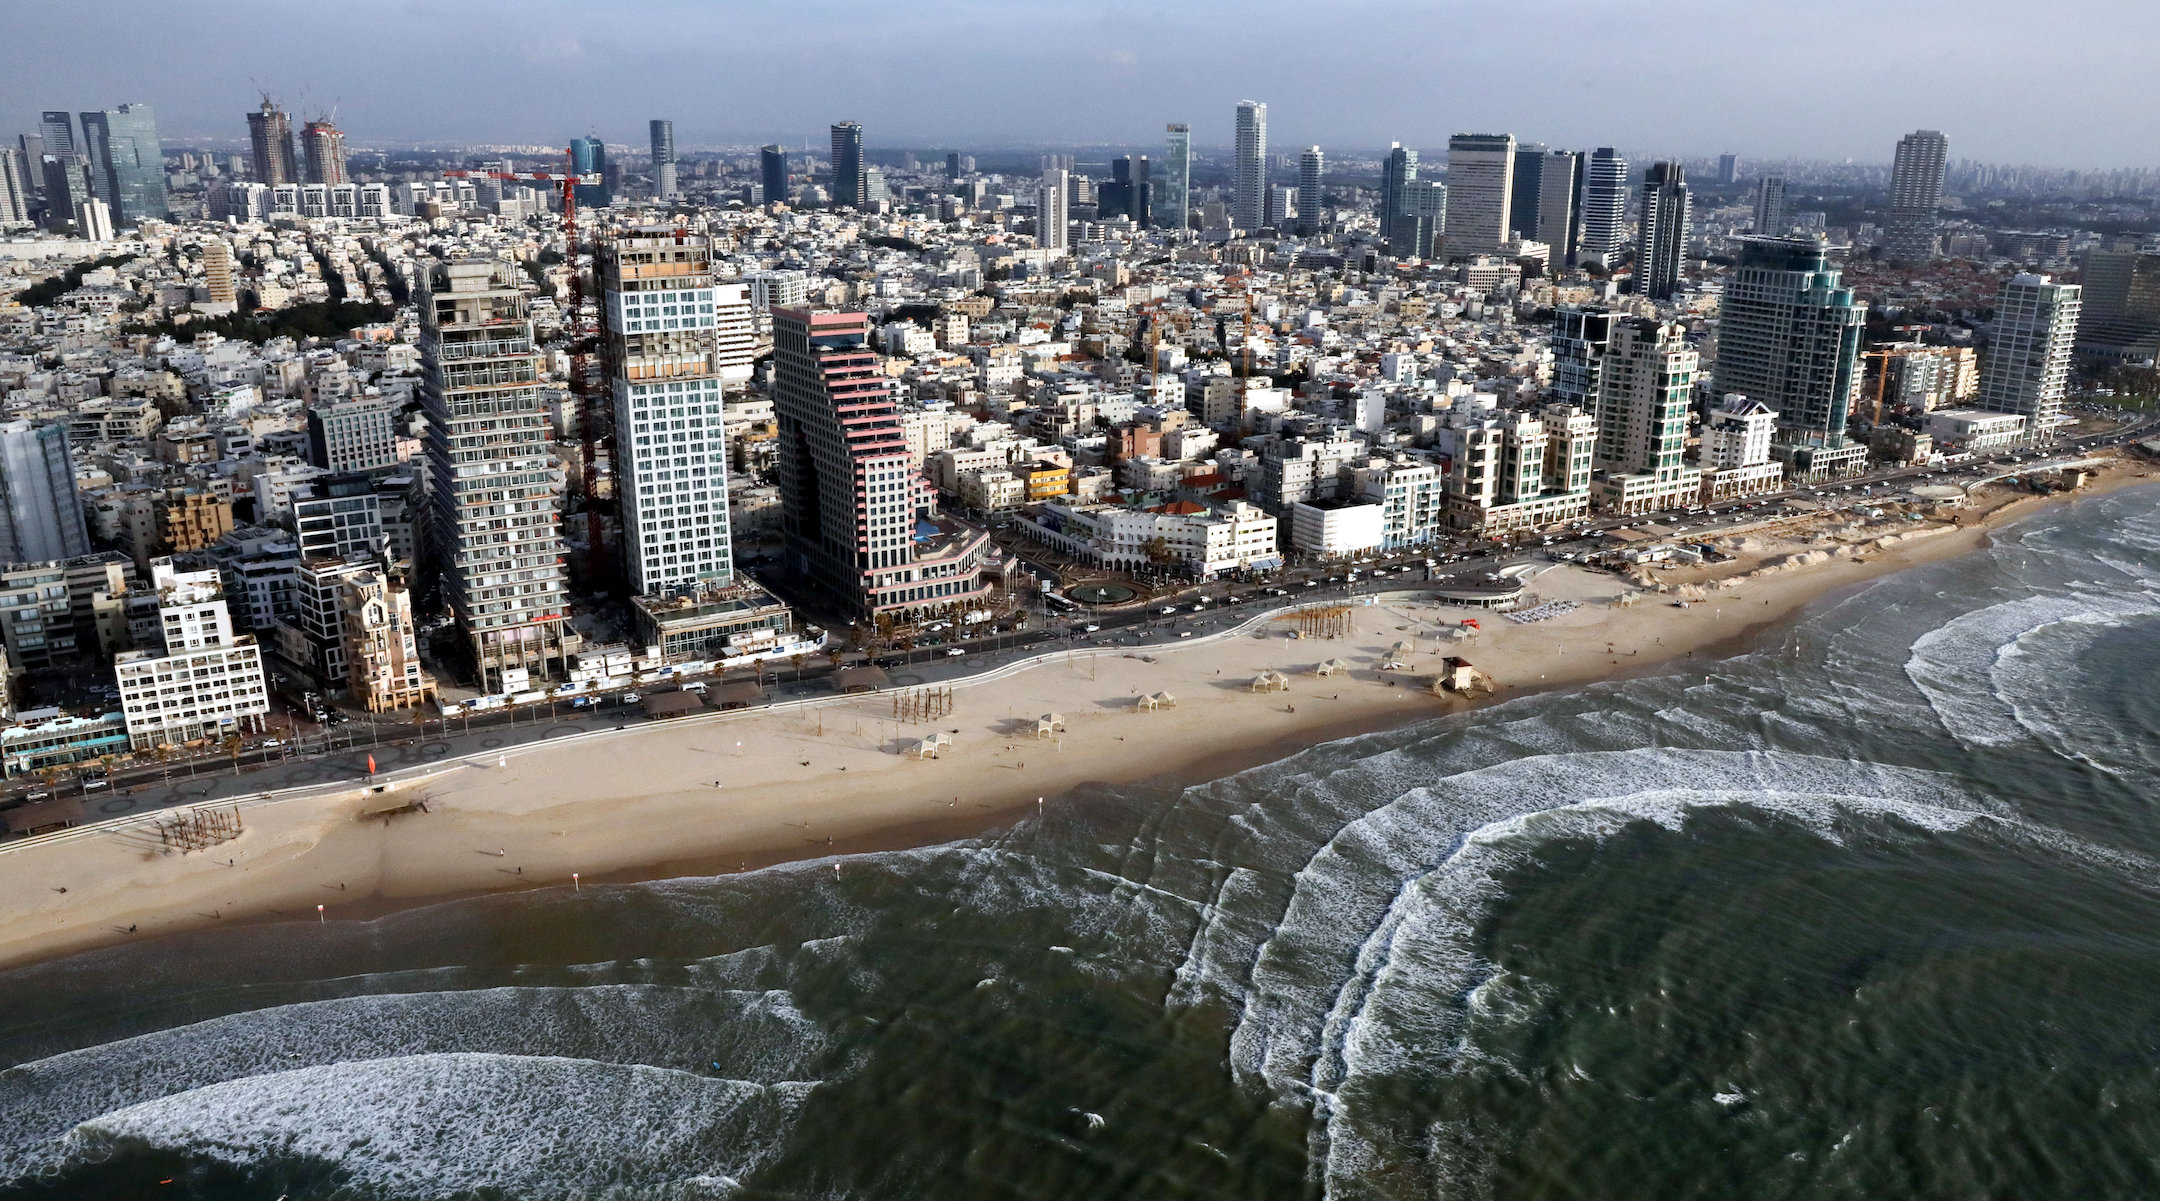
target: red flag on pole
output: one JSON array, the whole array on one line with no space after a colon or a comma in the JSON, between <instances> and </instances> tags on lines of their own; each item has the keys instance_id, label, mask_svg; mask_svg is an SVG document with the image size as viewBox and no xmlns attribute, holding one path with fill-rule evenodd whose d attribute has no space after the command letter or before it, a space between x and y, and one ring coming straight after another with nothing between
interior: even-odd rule
<instances>
[{"instance_id":1,"label":"red flag on pole","mask_svg":"<svg viewBox=\"0 0 2160 1201\"><path fill-rule=\"evenodd\" d=\"M377 772L376 763L371 753L367 758L368 764L368 772L371 776Z\"/></svg>"}]
</instances>

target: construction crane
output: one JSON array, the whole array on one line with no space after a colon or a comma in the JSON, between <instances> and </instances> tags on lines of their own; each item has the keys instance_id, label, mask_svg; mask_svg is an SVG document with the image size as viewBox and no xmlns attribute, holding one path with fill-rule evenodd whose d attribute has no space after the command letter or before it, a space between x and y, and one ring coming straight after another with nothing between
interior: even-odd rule
<instances>
[{"instance_id":1,"label":"construction crane","mask_svg":"<svg viewBox=\"0 0 2160 1201\"><path fill-rule=\"evenodd\" d=\"M587 377L587 355L598 330L597 314L588 314L582 273L579 267L579 246L575 190L579 186L598 186L604 181L599 174L576 172L573 152L565 150L566 172L507 172L488 170L453 170L442 172L446 177L544 183L559 189L566 262L570 272L568 318L571 345L570 390L577 400L581 441L581 486L584 496L588 536L588 576L597 580L605 577L604 523L598 496L600 433L606 418L605 396Z\"/></svg>"},{"instance_id":2,"label":"construction crane","mask_svg":"<svg viewBox=\"0 0 2160 1201\"><path fill-rule=\"evenodd\" d=\"M1878 377L1871 421L1872 426L1881 423L1889 360L1919 353L1927 353L1937 349L1917 342L1909 343L1892 343L1864 352L1863 357L1878 359L1877 371ZM1894 326L1892 333L1902 333L1924 331L1925 326Z\"/></svg>"}]
</instances>

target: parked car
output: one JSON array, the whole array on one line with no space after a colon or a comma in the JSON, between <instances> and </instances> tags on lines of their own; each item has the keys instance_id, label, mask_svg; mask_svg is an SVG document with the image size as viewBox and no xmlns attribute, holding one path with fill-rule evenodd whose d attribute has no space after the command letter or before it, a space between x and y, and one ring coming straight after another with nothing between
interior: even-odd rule
<instances>
[{"instance_id":1,"label":"parked car","mask_svg":"<svg viewBox=\"0 0 2160 1201\"><path fill-rule=\"evenodd\" d=\"M964 656L967 652L962 648L956 647L946 649L945 654L950 657L959 657Z\"/></svg>"}]
</instances>

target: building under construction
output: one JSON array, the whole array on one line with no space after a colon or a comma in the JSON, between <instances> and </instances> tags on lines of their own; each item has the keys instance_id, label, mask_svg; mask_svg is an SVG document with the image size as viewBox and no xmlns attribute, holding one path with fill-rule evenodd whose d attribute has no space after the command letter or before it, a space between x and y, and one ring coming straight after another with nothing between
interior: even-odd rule
<instances>
[{"instance_id":1,"label":"building under construction","mask_svg":"<svg viewBox=\"0 0 2160 1201\"><path fill-rule=\"evenodd\" d=\"M432 483L431 564L472 657L473 674L484 691L503 691L506 671L543 679L559 674L580 642L568 620L561 514L554 459L542 402L539 360L517 268L507 261L436 262L426 271L415 296L422 323L423 404L428 420L426 447Z\"/></svg>"}]
</instances>

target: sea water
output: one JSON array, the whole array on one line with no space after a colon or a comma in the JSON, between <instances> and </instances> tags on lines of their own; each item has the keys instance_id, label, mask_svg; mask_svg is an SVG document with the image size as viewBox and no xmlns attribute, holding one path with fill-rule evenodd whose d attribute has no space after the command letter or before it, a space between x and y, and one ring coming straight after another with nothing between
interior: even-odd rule
<instances>
[{"instance_id":1,"label":"sea water","mask_svg":"<svg viewBox=\"0 0 2160 1201\"><path fill-rule=\"evenodd\" d=\"M2121 1197L2160 1191L2160 683L2160 496L2142 488L2052 511L2003 532L1989 550L1883 579L1824 603L1749 653L1330 744L1200 788L1085 788L1004 831L964 843L728 876L466 899L361 922L206 930L0 973L0 1192L8 1196L222 1198L1670 1198Z\"/></svg>"}]
</instances>

